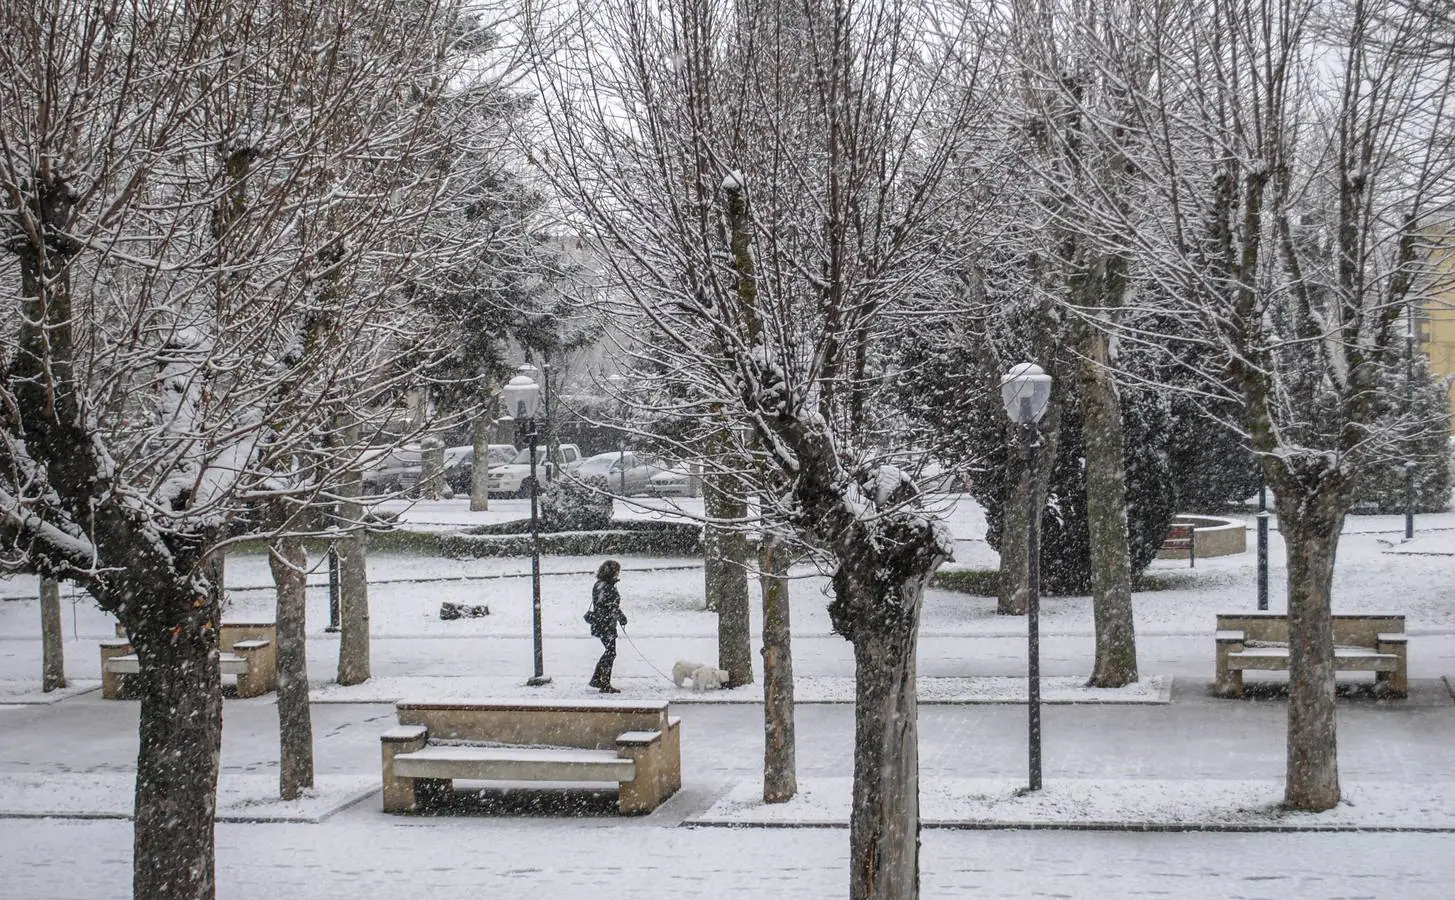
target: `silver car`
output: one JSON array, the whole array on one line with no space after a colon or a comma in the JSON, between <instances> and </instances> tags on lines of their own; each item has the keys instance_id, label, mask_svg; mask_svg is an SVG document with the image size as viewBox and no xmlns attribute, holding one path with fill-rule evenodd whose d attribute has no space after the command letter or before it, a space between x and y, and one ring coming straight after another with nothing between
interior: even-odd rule
<instances>
[{"instance_id":1,"label":"silver car","mask_svg":"<svg viewBox=\"0 0 1455 900\"><path fill-rule=\"evenodd\" d=\"M622 496L631 496L646 493L651 478L666 469L663 463L653 455L631 450L622 450L603 453L587 458L574 473L575 478L598 489Z\"/></svg>"}]
</instances>

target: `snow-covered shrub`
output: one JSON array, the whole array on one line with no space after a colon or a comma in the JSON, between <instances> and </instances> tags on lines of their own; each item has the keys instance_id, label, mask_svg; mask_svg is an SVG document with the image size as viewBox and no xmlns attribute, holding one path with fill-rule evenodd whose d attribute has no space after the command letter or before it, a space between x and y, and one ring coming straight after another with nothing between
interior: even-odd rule
<instances>
[{"instance_id":1,"label":"snow-covered shrub","mask_svg":"<svg viewBox=\"0 0 1455 900\"><path fill-rule=\"evenodd\" d=\"M569 479L558 479L541 485L539 497L540 530L553 532L602 530L611 527L612 503L611 498Z\"/></svg>"},{"instance_id":2,"label":"snow-covered shrub","mask_svg":"<svg viewBox=\"0 0 1455 900\"><path fill-rule=\"evenodd\" d=\"M1411 418L1417 423L1413 434L1390 453L1369 461L1355 480L1354 509L1389 514L1404 512L1406 505L1406 459L1415 463L1415 511L1421 513L1441 512L1448 508L1451 494L1451 469L1448 445L1451 427L1447 378L1431 377L1426 356L1416 355L1411 401L1406 403L1406 388L1402 365L1387 373L1381 381L1381 393L1376 401L1380 418L1391 422L1402 415Z\"/></svg>"}]
</instances>

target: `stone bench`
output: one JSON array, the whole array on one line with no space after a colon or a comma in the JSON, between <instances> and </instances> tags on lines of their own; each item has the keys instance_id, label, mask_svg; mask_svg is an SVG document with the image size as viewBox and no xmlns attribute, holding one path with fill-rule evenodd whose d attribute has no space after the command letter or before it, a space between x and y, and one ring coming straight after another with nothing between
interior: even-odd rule
<instances>
[{"instance_id":1,"label":"stone bench","mask_svg":"<svg viewBox=\"0 0 1455 900\"><path fill-rule=\"evenodd\" d=\"M591 700L568 702L522 700L488 701L400 702L395 705L399 726L381 735L384 812L397 813L416 811L447 798L456 779L489 781L612 784L618 787L618 810L623 814L650 813L681 787L680 719L670 716L668 702L625 703Z\"/></svg>"},{"instance_id":2,"label":"stone bench","mask_svg":"<svg viewBox=\"0 0 1455 900\"><path fill-rule=\"evenodd\" d=\"M224 623L219 630L219 664L222 675L237 675L237 696L242 698L259 696L277 689L277 654L276 625L272 623ZM140 672L140 662L129 640L124 636L101 642L102 696L107 699L122 699L125 695L125 677Z\"/></svg>"},{"instance_id":3,"label":"stone bench","mask_svg":"<svg viewBox=\"0 0 1455 900\"><path fill-rule=\"evenodd\" d=\"M1334 663L1336 671L1373 671L1379 690L1388 696L1404 697L1408 694L1407 643L1403 615L1351 614L1333 616L1334 642ZM1221 614L1216 617L1216 677L1214 691L1220 697L1242 697L1244 693L1243 672L1247 670L1285 670L1289 669L1288 623L1285 614L1261 613Z\"/></svg>"}]
</instances>

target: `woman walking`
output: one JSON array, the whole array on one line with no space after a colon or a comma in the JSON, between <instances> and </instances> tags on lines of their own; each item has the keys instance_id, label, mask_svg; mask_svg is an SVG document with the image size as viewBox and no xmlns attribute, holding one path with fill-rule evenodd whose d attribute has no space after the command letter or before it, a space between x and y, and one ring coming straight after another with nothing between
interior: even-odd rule
<instances>
[{"instance_id":1,"label":"woman walking","mask_svg":"<svg viewBox=\"0 0 1455 900\"><path fill-rule=\"evenodd\" d=\"M621 693L610 684L616 653L617 625L627 625L627 618L620 610L620 596L616 585L620 577L620 564L613 560L606 560L598 569L592 595L591 607L585 617L593 636L602 641L604 651L588 684L604 693Z\"/></svg>"}]
</instances>

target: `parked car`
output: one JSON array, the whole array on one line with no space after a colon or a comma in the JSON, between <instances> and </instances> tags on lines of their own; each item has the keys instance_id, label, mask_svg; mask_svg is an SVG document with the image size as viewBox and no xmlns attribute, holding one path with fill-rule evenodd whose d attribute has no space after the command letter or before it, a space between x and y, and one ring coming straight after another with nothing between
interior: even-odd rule
<instances>
[{"instance_id":1,"label":"parked car","mask_svg":"<svg viewBox=\"0 0 1455 900\"><path fill-rule=\"evenodd\" d=\"M701 495L701 476L693 472L687 464L678 464L660 472L649 479L646 490L649 495L661 497L694 497Z\"/></svg>"},{"instance_id":2,"label":"parked car","mask_svg":"<svg viewBox=\"0 0 1455 900\"><path fill-rule=\"evenodd\" d=\"M419 480L422 468L421 451L418 445L408 445L403 447L384 449L365 457L362 475L362 490L368 494L382 494L408 492L414 490Z\"/></svg>"},{"instance_id":3,"label":"parked car","mask_svg":"<svg viewBox=\"0 0 1455 900\"><path fill-rule=\"evenodd\" d=\"M456 494L470 493L473 474L474 456L473 444L446 448L444 452L443 473L445 481ZM510 462L520 452L515 446L507 444L489 444L487 452L487 469Z\"/></svg>"},{"instance_id":4,"label":"parked car","mask_svg":"<svg viewBox=\"0 0 1455 900\"><path fill-rule=\"evenodd\" d=\"M521 450L507 463L489 468L487 490L490 496L510 496L525 497L530 495L531 454L528 448ZM548 465L558 466L561 471L572 471L579 467L583 460L579 447L574 444L560 444L553 464L546 459L546 447L537 447L537 470L540 477L549 477L544 470Z\"/></svg>"},{"instance_id":5,"label":"parked car","mask_svg":"<svg viewBox=\"0 0 1455 900\"><path fill-rule=\"evenodd\" d=\"M619 450L598 454L587 459L574 471L574 477L591 486L622 496L632 496L645 493L651 478L665 470L664 464L655 456L632 450Z\"/></svg>"}]
</instances>

